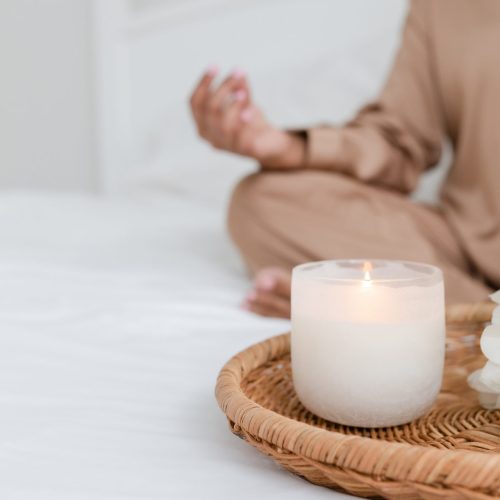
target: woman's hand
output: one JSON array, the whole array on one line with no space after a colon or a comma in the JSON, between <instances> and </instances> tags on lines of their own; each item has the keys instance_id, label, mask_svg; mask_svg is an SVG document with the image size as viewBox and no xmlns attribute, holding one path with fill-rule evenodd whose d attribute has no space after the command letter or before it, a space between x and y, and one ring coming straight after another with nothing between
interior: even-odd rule
<instances>
[{"instance_id":1,"label":"woman's hand","mask_svg":"<svg viewBox=\"0 0 500 500\"><path fill-rule=\"evenodd\" d=\"M228 151L244 156L253 158L259 162L266 168L299 168L305 164L305 140L299 135L283 131L276 128L269 123L260 109L251 99L250 90L247 79L242 71L236 70L231 74L217 87L213 88L212 84L218 69L212 66L203 76L194 91L190 100L191 110L197 126L199 135L217 149Z\"/></svg>"}]
</instances>

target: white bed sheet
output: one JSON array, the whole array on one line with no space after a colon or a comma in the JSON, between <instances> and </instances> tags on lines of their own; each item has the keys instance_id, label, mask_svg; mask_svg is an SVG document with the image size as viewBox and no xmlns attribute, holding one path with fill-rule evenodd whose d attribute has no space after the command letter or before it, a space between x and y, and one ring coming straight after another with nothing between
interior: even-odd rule
<instances>
[{"instance_id":1,"label":"white bed sheet","mask_svg":"<svg viewBox=\"0 0 500 500\"><path fill-rule=\"evenodd\" d=\"M3 193L0 202L0 498L40 500L113 499L312 499L348 497L310 484L287 473L231 434L212 394L218 370L231 355L250 344L286 330L289 322L261 319L237 308L248 283L240 264L224 233L222 213L175 197L164 200L105 200L86 196L33 193Z\"/></svg>"}]
</instances>

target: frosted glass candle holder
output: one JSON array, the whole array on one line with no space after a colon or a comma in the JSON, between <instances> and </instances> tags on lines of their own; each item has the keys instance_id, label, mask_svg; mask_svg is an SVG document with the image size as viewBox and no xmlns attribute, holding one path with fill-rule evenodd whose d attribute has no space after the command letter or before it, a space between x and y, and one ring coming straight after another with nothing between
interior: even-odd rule
<instances>
[{"instance_id":1,"label":"frosted glass candle holder","mask_svg":"<svg viewBox=\"0 0 500 500\"><path fill-rule=\"evenodd\" d=\"M293 380L297 395L306 408L321 417L345 425L367 427L380 427L404 424L424 414L432 405L441 388L445 348L445 320L443 273L436 267L415 262L375 260L338 260L303 264L293 269L292 292L292 323L291 346Z\"/></svg>"}]
</instances>

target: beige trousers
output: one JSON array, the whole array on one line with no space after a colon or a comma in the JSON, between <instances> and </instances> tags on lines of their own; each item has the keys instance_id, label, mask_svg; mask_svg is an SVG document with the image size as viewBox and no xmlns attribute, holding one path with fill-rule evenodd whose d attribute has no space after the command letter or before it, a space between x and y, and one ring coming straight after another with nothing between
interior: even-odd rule
<instances>
[{"instance_id":1,"label":"beige trousers","mask_svg":"<svg viewBox=\"0 0 500 500\"><path fill-rule=\"evenodd\" d=\"M429 263L440 267L444 272L447 303L483 301L491 290L482 282L473 276L471 267L455 235L439 211L430 207L414 203L407 197L396 192L370 186L340 174L315 170L295 171L257 173L243 179L235 189L229 208L228 221L230 233L252 273L268 266L279 266L289 269L300 263L317 260L349 258L377 258L410 260Z\"/></svg>"}]
</instances>

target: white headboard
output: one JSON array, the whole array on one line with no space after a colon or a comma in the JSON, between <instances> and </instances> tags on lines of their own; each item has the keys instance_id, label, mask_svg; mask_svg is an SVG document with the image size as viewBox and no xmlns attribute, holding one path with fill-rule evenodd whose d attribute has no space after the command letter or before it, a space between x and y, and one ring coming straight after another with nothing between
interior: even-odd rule
<instances>
[{"instance_id":1,"label":"white headboard","mask_svg":"<svg viewBox=\"0 0 500 500\"><path fill-rule=\"evenodd\" d=\"M187 107L187 98L200 73L208 64L217 63L226 71L237 65L249 73L256 98L276 123L285 126L299 126L321 121L343 121L363 102L376 94L387 71L397 43L401 22L407 5L403 0L231 0L94 0L98 108L99 114L99 159L102 185L108 192L152 185L183 192L214 202L224 202L232 182L254 166L250 162L214 151L196 138Z\"/></svg>"}]
</instances>

